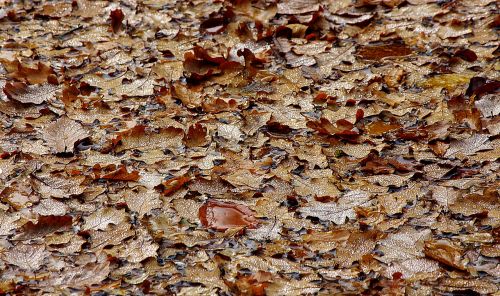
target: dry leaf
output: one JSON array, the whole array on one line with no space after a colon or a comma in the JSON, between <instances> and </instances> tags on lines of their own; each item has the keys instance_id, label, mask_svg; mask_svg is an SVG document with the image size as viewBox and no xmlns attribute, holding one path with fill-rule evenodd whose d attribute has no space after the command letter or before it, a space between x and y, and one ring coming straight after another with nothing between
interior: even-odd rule
<instances>
[{"instance_id":1,"label":"dry leaf","mask_svg":"<svg viewBox=\"0 0 500 296\"><path fill-rule=\"evenodd\" d=\"M58 87L54 85L50 84L31 85L27 85L23 83L19 83L7 83L4 88L4 91L8 98L23 103L41 104L45 102L49 102L55 99L56 92L58 91Z\"/></svg>"},{"instance_id":2,"label":"dry leaf","mask_svg":"<svg viewBox=\"0 0 500 296\"><path fill-rule=\"evenodd\" d=\"M121 223L126 222L127 215L124 210L117 210L113 208L105 207L107 208L102 208L93 213L89 216L85 218L85 222L81 229L88 230L92 229L97 230L105 230L109 224L113 224L117 225Z\"/></svg>"},{"instance_id":3,"label":"dry leaf","mask_svg":"<svg viewBox=\"0 0 500 296\"><path fill-rule=\"evenodd\" d=\"M73 152L75 143L79 141L84 139L89 136L88 132L82 127L82 125L72 120L65 116L63 116L56 121L51 124L47 125L42 132L43 138L52 151L56 153Z\"/></svg>"},{"instance_id":4,"label":"dry leaf","mask_svg":"<svg viewBox=\"0 0 500 296\"><path fill-rule=\"evenodd\" d=\"M43 263L47 258L48 253L45 249L45 245L28 245L20 243L9 250L1 254L1 257L3 261L9 264L15 265L27 271L33 272L36 271L42 267Z\"/></svg>"},{"instance_id":5,"label":"dry leaf","mask_svg":"<svg viewBox=\"0 0 500 296\"><path fill-rule=\"evenodd\" d=\"M337 202L327 203L323 203L315 201L307 204L310 206L301 208L300 211L303 216L309 216L316 217L322 220L329 221L339 225L346 223L346 218L353 219L356 217L355 207L367 206L370 202L370 195L364 191L358 190L349 192L340 197Z\"/></svg>"}]
</instances>

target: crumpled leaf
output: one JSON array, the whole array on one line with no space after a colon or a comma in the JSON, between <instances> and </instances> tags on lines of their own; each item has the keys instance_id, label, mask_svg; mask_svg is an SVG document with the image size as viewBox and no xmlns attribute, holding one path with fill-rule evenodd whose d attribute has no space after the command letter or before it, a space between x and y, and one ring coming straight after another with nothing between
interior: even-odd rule
<instances>
[{"instance_id":1,"label":"crumpled leaf","mask_svg":"<svg viewBox=\"0 0 500 296\"><path fill-rule=\"evenodd\" d=\"M11 231L16 228L17 224L13 222L15 222L20 219L20 218L18 214L11 214L7 213L2 210L0 210L0 236L6 235L10 234Z\"/></svg>"},{"instance_id":2,"label":"crumpled leaf","mask_svg":"<svg viewBox=\"0 0 500 296\"><path fill-rule=\"evenodd\" d=\"M150 257L156 257L157 253L158 245L152 242L151 239L147 233L139 233L137 239L132 240L127 243L121 248L118 256L121 258L124 258L130 262L135 263L141 262L143 260Z\"/></svg>"},{"instance_id":3,"label":"crumpled leaf","mask_svg":"<svg viewBox=\"0 0 500 296\"><path fill-rule=\"evenodd\" d=\"M317 0L283 0L278 3L278 8L277 13L280 14L299 14L317 11L319 8L319 4Z\"/></svg>"},{"instance_id":4,"label":"crumpled leaf","mask_svg":"<svg viewBox=\"0 0 500 296\"><path fill-rule=\"evenodd\" d=\"M378 248L384 255L377 259L383 262L388 263L396 261L403 261L405 260L424 257L424 241L431 237L431 231L427 229L421 231L408 227L403 227L398 232L389 234L386 238L380 241Z\"/></svg>"},{"instance_id":5,"label":"crumpled leaf","mask_svg":"<svg viewBox=\"0 0 500 296\"><path fill-rule=\"evenodd\" d=\"M500 196L497 190L493 188L486 188L483 193L483 195L477 194L466 195L459 198L452 204L449 207L452 212L461 214L467 216L475 215L480 214L487 213L488 216L497 218L500 217L500 211L497 206L500 199Z\"/></svg>"},{"instance_id":6,"label":"crumpled leaf","mask_svg":"<svg viewBox=\"0 0 500 296\"><path fill-rule=\"evenodd\" d=\"M106 279L110 271L110 263L107 261L100 263L89 263L85 265L66 269L47 280L45 284L55 287L66 287L83 288L88 287L95 284L99 284Z\"/></svg>"},{"instance_id":7,"label":"crumpled leaf","mask_svg":"<svg viewBox=\"0 0 500 296\"><path fill-rule=\"evenodd\" d=\"M380 234L376 231L369 231L365 232L357 232L351 233L347 241L338 247L336 253L335 262L339 264L342 269L349 266L355 261L361 260L365 255L369 255L374 249L376 245L376 241Z\"/></svg>"}]
</instances>

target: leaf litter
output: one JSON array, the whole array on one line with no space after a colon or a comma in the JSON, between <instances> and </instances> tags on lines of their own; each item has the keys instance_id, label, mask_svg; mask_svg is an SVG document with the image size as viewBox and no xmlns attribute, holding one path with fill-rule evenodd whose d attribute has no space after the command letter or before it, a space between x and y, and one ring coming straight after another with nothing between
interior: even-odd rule
<instances>
[{"instance_id":1,"label":"leaf litter","mask_svg":"<svg viewBox=\"0 0 500 296\"><path fill-rule=\"evenodd\" d=\"M497 4L492 0L456 1L380 0L339 1L293 0L183 1L143 0L131 1L3 1L0 10L0 294L187 295L498 295L500 141L498 14Z\"/></svg>"}]
</instances>

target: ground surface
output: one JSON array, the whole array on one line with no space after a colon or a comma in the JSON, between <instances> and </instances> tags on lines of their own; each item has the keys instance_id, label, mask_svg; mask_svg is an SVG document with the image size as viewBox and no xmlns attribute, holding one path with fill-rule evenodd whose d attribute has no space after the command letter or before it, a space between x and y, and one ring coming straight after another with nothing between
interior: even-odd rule
<instances>
[{"instance_id":1,"label":"ground surface","mask_svg":"<svg viewBox=\"0 0 500 296\"><path fill-rule=\"evenodd\" d=\"M11 294L64 294L295 295L365 295L498 294L500 217L499 196L500 119L498 46L499 6L492 0L454 1L412 0L266 1L163 1L159 0L89 1L0 1L0 226L0 291Z\"/></svg>"}]
</instances>

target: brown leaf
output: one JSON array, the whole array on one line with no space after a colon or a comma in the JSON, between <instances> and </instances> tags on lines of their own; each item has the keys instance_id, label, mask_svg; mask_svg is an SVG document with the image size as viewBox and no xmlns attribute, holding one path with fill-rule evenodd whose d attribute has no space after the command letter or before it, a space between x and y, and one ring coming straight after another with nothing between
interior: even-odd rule
<instances>
[{"instance_id":1,"label":"brown leaf","mask_svg":"<svg viewBox=\"0 0 500 296\"><path fill-rule=\"evenodd\" d=\"M463 291L465 293L470 293L471 290L484 295L494 294L494 293L498 292L498 285L488 280L456 278L442 277L438 282L437 286L439 290L451 292L459 291Z\"/></svg>"},{"instance_id":2,"label":"brown leaf","mask_svg":"<svg viewBox=\"0 0 500 296\"><path fill-rule=\"evenodd\" d=\"M92 285L97 284L101 284L107 277L110 272L110 265L109 261L105 261L101 263L89 263L82 266L73 267L65 268L61 273L56 273L46 281L42 284L52 287L62 287L83 288L87 288Z\"/></svg>"},{"instance_id":3,"label":"brown leaf","mask_svg":"<svg viewBox=\"0 0 500 296\"><path fill-rule=\"evenodd\" d=\"M277 14L299 14L311 12L318 11L320 6L317 0L283 0L278 3L278 7Z\"/></svg>"},{"instance_id":4,"label":"brown leaf","mask_svg":"<svg viewBox=\"0 0 500 296\"><path fill-rule=\"evenodd\" d=\"M210 199L199 209L199 218L203 226L217 230L226 230L232 228L246 227L251 228L256 228L258 222L254 216L254 213L247 207L238 203L227 202Z\"/></svg>"},{"instance_id":5,"label":"brown leaf","mask_svg":"<svg viewBox=\"0 0 500 296\"><path fill-rule=\"evenodd\" d=\"M366 192L359 190L347 192L335 202L326 203L318 202L311 202L307 204L308 206L300 209L300 211L304 217L309 216L316 217L322 220L329 221L339 225L346 223L346 218L353 219L356 217L355 208L368 205L370 201L370 195Z\"/></svg>"},{"instance_id":6,"label":"brown leaf","mask_svg":"<svg viewBox=\"0 0 500 296\"><path fill-rule=\"evenodd\" d=\"M353 262L361 260L364 255L368 255L375 249L376 243L377 238L381 235L379 232L373 230L366 232L355 232L350 234L349 238L345 244L337 248L337 251L335 261L339 264L341 268L349 267Z\"/></svg>"},{"instance_id":7,"label":"brown leaf","mask_svg":"<svg viewBox=\"0 0 500 296\"><path fill-rule=\"evenodd\" d=\"M43 63L39 62L38 61L37 68L32 68L19 63L18 62L17 71L10 73L9 76L16 79L21 81L26 82L32 85L37 84L43 84L49 82L49 76L55 74L51 67Z\"/></svg>"},{"instance_id":8,"label":"brown leaf","mask_svg":"<svg viewBox=\"0 0 500 296\"><path fill-rule=\"evenodd\" d=\"M9 99L15 100L21 103L41 104L45 102L53 100L55 98L55 94L58 89L56 85L49 84L27 85L23 83L15 82L13 83L7 83L3 90Z\"/></svg>"},{"instance_id":9,"label":"brown leaf","mask_svg":"<svg viewBox=\"0 0 500 296\"><path fill-rule=\"evenodd\" d=\"M445 157L449 157L458 154L468 155L472 155L482 150L488 150L493 148L489 143L489 136L485 134L475 134L470 137L466 139L462 140L456 140L451 142L449 147L444 156Z\"/></svg>"},{"instance_id":10,"label":"brown leaf","mask_svg":"<svg viewBox=\"0 0 500 296\"><path fill-rule=\"evenodd\" d=\"M139 180L140 176L139 177L139 172L134 170L135 171L128 172L126 166L122 164L119 168L113 171L102 176L100 176L100 178L114 181L135 181Z\"/></svg>"},{"instance_id":11,"label":"brown leaf","mask_svg":"<svg viewBox=\"0 0 500 296\"><path fill-rule=\"evenodd\" d=\"M9 250L1 254L0 255L2 260L9 264L15 265L25 270L30 271L37 271L43 264L49 253L45 249L45 245L27 245L20 243Z\"/></svg>"},{"instance_id":12,"label":"brown leaf","mask_svg":"<svg viewBox=\"0 0 500 296\"><path fill-rule=\"evenodd\" d=\"M127 215L124 210L117 210L113 208L106 207L98 210L93 213L89 216L85 218L85 222L81 229L86 230L95 229L100 230L105 230L109 224L113 224L117 225L126 221Z\"/></svg>"},{"instance_id":13,"label":"brown leaf","mask_svg":"<svg viewBox=\"0 0 500 296\"><path fill-rule=\"evenodd\" d=\"M377 121L369 124L366 128L369 134L372 135L381 135L387 132L398 129L402 126L398 124L396 124L386 123L382 121Z\"/></svg>"},{"instance_id":14,"label":"brown leaf","mask_svg":"<svg viewBox=\"0 0 500 296\"><path fill-rule=\"evenodd\" d=\"M125 196L125 200L129 209L138 213L140 219L141 218L148 213L153 209L159 208L163 205L159 197L159 193L155 191L151 191L143 189L144 190L138 190L138 192L130 191Z\"/></svg>"},{"instance_id":15,"label":"brown leaf","mask_svg":"<svg viewBox=\"0 0 500 296\"><path fill-rule=\"evenodd\" d=\"M426 242L424 247L424 251L425 255L446 265L462 270L466 270L465 266L466 262L462 257L463 251L449 242L444 240L434 241Z\"/></svg>"},{"instance_id":16,"label":"brown leaf","mask_svg":"<svg viewBox=\"0 0 500 296\"><path fill-rule=\"evenodd\" d=\"M111 28L114 34L119 33L122 28L122 23L124 19L124 15L121 9L115 9L110 12L111 24Z\"/></svg>"},{"instance_id":17,"label":"brown leaf","mask_svg":"<svg viewBox=\"0 0 500 296\"><path fill-rule=\"evenodd\" d=\"M500 201L500 195L495 188L485 188L483 194L483 195L478 194L474 194L466 195L457 199L453 204L449 205L450 210L455 213L464 214L462 215L468 216L482 214L487 214L488 216L497 218L500 217L500 211L497 206Z\"/></svg>"},{"instance_id":18,"label":"brown leaf","mask_svg":"<svg viewBox=\"0 0 500 296\"><path fill-rule=\"evenodd\" d=\"M455 52L455 56L459 57L464 60L469 62L473 62L477 60L477 56L475 52L469 49L460 49Z\"/></svg>"},{"instance_id":19,"label":"brown leaf","mask_svg":"<svg viewBox=\"0 0 500 296\"><path fill-rule=\"evenodd\" d=\"M50 215L48 216L39 216L36 224L30 221L24 225L23 225L22 229L23 233L16 239L24 240L28 240L45 236L52 233L65 230L72 226L72 216L56 216Z\"/></svg>"},{"instance_id":20,"label":"brown leaf","mask_svg":"<svg viewBox=\"0 0 500 296\"><path fill-rule=\"evenodd\" d=\"M359 50L358 48L357 54L363 58L369 60L376 60L378 61L386 57L398 57L410 55L412 51L407 45L403 44L394 43L392 44L376 45L362 46Z\"/></svg>"},{"instance_id":21,"label":"brown leaf","mask_svg":"<svg viewBox=\"0 0 500 296\"><path fill-rule=\"evenodd\" d=\"M130 229L131 225L127 223L121 223L117 225L111 225L104 230L105 231L97 230L93 229L89 231L91 238L91 245L92 249L104 248L111 245L118 245L122 243L125 239L134 235L136 233Z\"/></svg>"},{"instance_id":22,"label":"brown leaf","mask_svg":"<svg viewBox=\"0 0 500 296\"><path fill-rule=\"evenodd\" d=\"M17 226L15 222L20 219L20 218L18 214L13 214L7 213L2 210L0 210L0 236L2 236L9 235L12 230L16 228L16 226Z\"/></svg>"},{"instance_id":23,"label":"brown leaf","mask_svg":"<svg viewBox=\"0 0 500 296\"><path fill-rule=\"evenodd\" d=\"M79 141L84 139L89 136L88 132L84 129L82 125L72 120L65 116L63 116L56 121L50 124L45 127L42 133L44 139L53 152L58 153L73 152L75 143Z\"/></svg>"},{"instance_id":24,"label":"brown leaf","mask_svg":"<svg viewBox=\"0 0 500 296\"><path fill-rule=\"evenodd\" d=\"M182 139L184 134L182 129L171 127L160 129L157 133L155 132L146 131L146 126L138 125L133 128L123 132L119 133L117 137L112 141L117 145L116 150L118 152L125 150L137 149L141 150L154 149L163 149L167 148L172 149L177 148L182 146Z\"/></svg>"},{"instance_id":25,"label":"brown leaf","mask_svg":"<svg viewBox=\"0 0 500 296\"><path fill-rule=\"evenodd\" d=\"M195 124L190 126L187 133L185 134L184 138L184 142L186 146L190 148L195 147L200 147L206 145L208 142L206 138L207 133L207 129L205 127L198 123Z\"/></svg>"}]
</instances>

